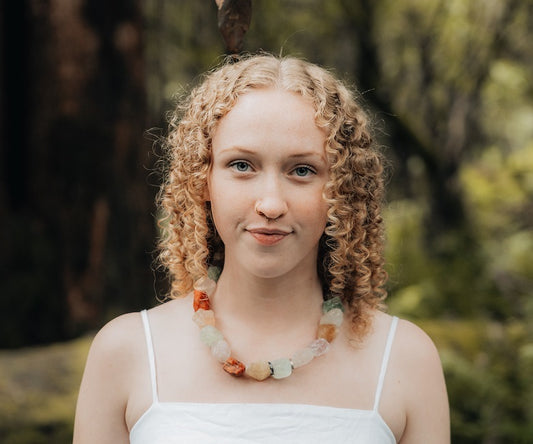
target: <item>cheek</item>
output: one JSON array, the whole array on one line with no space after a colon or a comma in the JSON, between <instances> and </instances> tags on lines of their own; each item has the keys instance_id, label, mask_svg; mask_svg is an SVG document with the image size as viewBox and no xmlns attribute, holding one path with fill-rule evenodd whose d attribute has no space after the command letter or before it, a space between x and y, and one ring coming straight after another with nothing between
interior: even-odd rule
<instances>
[{"instance_id":1,"label":"cheek","mask_svg":"<svg viewBox=\"0 0 533 444\"><path fill-rule=\"evenodd\" d=\"M298 201L299 211L303 218L309 222L316 226L317 230L324 230L327 220L327 214L328 206L321 194L309 199L303 199Z\"/></svg>"},{"instance_id":2,"label":"cheek","mask_svg":"<svg viewBox=\"0 0 533 444\"><path fill-rule=\"evenodd\" d=\"M218 232L223 240L227 237L228 233L232 232L242 221L245 210L241 192L241 198L239 198L239 194L226 187L223 188L215 187L210 194L211 210L213 221Z\"/></svg>"}]
</instances>

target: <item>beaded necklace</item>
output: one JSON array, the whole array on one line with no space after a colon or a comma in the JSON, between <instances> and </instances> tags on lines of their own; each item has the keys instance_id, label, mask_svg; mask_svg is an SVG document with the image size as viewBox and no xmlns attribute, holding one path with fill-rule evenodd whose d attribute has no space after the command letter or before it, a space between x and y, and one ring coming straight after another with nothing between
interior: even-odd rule
<instances>
[{"instance_id":1,"label":"beaded necklace","mask_svg":"<svg viewBox=\"0 0 533 444\"><path fill-rule=\"evenodd\" d=\"M202 278L195 282L193 304L194 311L193 320L200 328L200 338L203 343L210 347L212 355L219 361L226 372L234 376L240 376L245 375L256 380L261 381L271 377L275 379L282 379L291 375L293 370L309 363L316 357L323 355L328 351L330 343L334 340L344 319L344 308L339 296L324 301L322 305L322 313L317 332L317 338L306 347L295 352L291 358L282 358L269 361L257 361L247 365L233 357L229 345L221 333L215 326L215 316L210 304L209 298L214 292L220 271L214 267L209 267L208 276Z\"/></svg>"}]
</instances>

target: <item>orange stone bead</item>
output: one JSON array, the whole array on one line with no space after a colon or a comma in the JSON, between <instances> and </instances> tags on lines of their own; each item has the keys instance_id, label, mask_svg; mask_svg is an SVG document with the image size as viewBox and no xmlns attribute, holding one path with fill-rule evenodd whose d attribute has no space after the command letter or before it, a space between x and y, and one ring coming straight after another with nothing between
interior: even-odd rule
<instances>
[{"instance_id":1,"label":"orange stone bead","mask_svg":"<svg viewBox=\"0 0 533 444\"><path fill-rule=\"evenodd\" d=\"M328 343L330 343L334 340L337 335L338 331L338 327L336 325L332 324L323 324L319 325L318 330L317 337L325 339Z\"/></svg>"},{"instance_id":2,"label":"orange stone bead","mask_svg":"<svg viewBox=\"0 0 533 444\"><path fill-rule=\"evenodd\" d=\"M210 303L209 298L207 294L203 292L198 290L194 290L194 294L193 307L194 311L196 311L200 309L209 310L210 308Z\"/></svg>"},{"instance_id":3,"label":"orange stone bead","mask_svg":"<svg viewBox=\"0 0 533 444\"><path fill-rule=\"evenodd\" d=\"M223 365L223 369L228 373L234 376L240 376L244 374L245 370L245 366L243 363L232 357L231 357L227 359Z\"/></svg>"}]
</instances>

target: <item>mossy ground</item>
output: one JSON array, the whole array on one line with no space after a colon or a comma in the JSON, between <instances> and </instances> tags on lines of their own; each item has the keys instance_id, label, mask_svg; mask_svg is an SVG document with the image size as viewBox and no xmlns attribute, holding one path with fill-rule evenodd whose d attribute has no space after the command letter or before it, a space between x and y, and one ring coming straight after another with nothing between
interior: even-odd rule
<instances>
[{"instance_id":1,"label":"mossy ground","mask_svg":"<svg viewBox=\"0 0 533 444\"><path fill-rule=\"evenodd\" d=\"M59 444L72 442L72 430L78 389L91 340L90 335L70 342L40 347L0 351L0 441L4 444L33 444L50 443Z\"/></svg>"}]
</instances>

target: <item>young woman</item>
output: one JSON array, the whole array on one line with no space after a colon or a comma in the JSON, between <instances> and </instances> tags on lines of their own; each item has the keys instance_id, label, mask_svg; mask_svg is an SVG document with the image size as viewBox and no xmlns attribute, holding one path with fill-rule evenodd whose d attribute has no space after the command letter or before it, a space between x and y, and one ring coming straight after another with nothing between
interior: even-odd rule
<instances>
[{"instance_id":1,"label":"young woman","mask_svg":"<svg viewBox=\"0 0 533 444\"><path fill-rule=\"evenodd\" d=\"M172 285L170 301L148 311L124 315L107 324L94 339L80 390L74 436L74 443L341 443L449 443L449 423L447 396L439 357L431 340L415 325L382 312L386 274L383 268L381 201L383 193L382 162L369 133L366 116L345 86L324 69L297 59L260 55L225 65L207 75L172 119L167 143L170 165L159 199L163 211L160 259L169 272Z\"/></svg>"}]
</instances>

